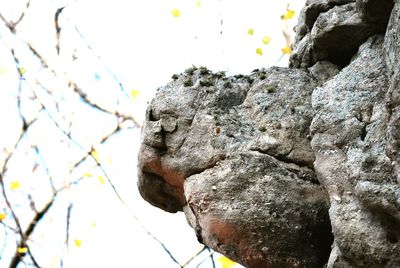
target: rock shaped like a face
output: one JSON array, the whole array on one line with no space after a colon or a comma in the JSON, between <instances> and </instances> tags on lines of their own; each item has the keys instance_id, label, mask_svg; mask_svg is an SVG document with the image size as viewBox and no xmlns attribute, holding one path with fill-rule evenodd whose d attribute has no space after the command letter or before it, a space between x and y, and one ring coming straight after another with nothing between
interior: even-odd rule
<instances>
[{"instance_id":1,"label":"rock shaped like a face","mask_svg":"<svg viewBox=\"0 0 400 268\"><path fill-rule=\"evenodd\" d=\"M143 197L152 204L170 212L184 210L189 222L196 231L198 239L216 250L249 267L320 267L327 260L332 240L328 214L328 204L324 190L320 187L313 169L314 155L310 146L309 128L313 115L310 96L317 82L305 71L277 67L266 70L257 70L250 76L225 77L222 73L214 74L203 68L191 68L160 90L148 108L139 158L139 189Z\"/></svg>"},{"instance_id":2,"label":"rock shaped like a face","mask_svg":"<svg viewBox=\"0 0 400 268\"><path fill-rule=\"evenodd\" d=\"M400 202L400 70L399 66L400 0L308 0L300 18L294 52L291 58L291 66L305 68L317 62L308 72L284 68L259 69L250 76L226 77L222 74L213 74L204 68L190 69L160 91L149 107L143 137L140 159L139 189L146 200L170 212L175 212L183 209L190 224L195 230L200 241L248 267L321 267L326 263L332 241L330 223L334 239L327 267L400 267ZM383 31L394 3L385 37L371 35ZM335 65L322 59L334 60L344 69L338 70ZM330 202L328 220L325 190ZM336 57L340 51L345 51L345 57Z\"/></svg>"}]
</instances>

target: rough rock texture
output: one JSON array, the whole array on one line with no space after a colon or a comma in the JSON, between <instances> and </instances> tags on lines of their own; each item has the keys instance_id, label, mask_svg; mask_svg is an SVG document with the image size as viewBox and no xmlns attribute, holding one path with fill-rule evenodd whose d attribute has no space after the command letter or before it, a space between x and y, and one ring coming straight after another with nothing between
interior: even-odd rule
<instances>
[{"instance_id":1,"label":"rough rock texture","mask_svg":"<svg viewBox=\"0 0 400 268\"><path fill-rule=\"evenodd\" d=\"M188 70L175 81L163 88L149 106L146 125L143 129L143 143L140 155L140 172L139 188L144 198L155 205L171 212L180 211L187 201L184 210L199 239L213 248L250 267L320 267L328 258L332 241L328 212L329 205L325 191L319 184L313 169L314 156L310 143L309 128L313 115L311 107L311 93L317 84L310 74L302 70L275 67L268 70L257 70L250 76L225 77L221 74L212 74L204 68ZM296 245L301 240L302 248Z\"/></svg>"},{"instance_id":2,"label":"rough rock texture","mask_svg":"<svg viewBox=\"0 0 400 268\"><path fill-rule=\"evenodd\" d=\"M329 193L331 206L329 210L335 242L341 253L338 260L331 260L333 266L336 261L345 262L340 256L344 255L350 267L397 267L400 263L400 250L398 242L400 235L400 214L399 205L400 189L390 157L386 153L387 147L386 132L388 128L389 112L385 103L385 92L388 88L387 74L382 49L383 39L380 35L370 39L360 47L360 51L350 65L346 67L338 74L313 92L312 97L313 107L316 113L311 126L311 132L313 136L312 145L316 155L315 168L319 175L319 179ZM338 265L332 267L342 267Z\"/></svg>"},{"instance_id":3,"label":"rough rock texture","mask_svg":"<svg viewBox=\"0 0 400 268\"><path fill-rule=\"evenodd\" d=\"M377 24L378 30L384 32L392 9L394 4L394 0L357 0L356 2L357 10L360 16L363 20L371 22Z\"/></svg>"},{"instance_id":4,"label":"rough rock texture","mask_svg":"<svg viewBox=\"0 0 400 268\"><path fill-rule=\"evenodd\" d=\"M195 231L199 241L226 255L247 267L378 267L400 267L400 27L400 1L356 0L308 0L300 16L291 68L273 68L256 70L249 76L226 77L223 73L212 73L205 68L190 68L182 74L173 76L174 81L161 88L149 106L142 134L142 144L139 156L139 190L145 200L169 212L184 211L189 223Z\"/></svg>"},{"instance_id":5,"label":"rough rock texture","mask_svg":"<svg viewBox=\"0 0 400 268\"><path fill-rule=\"evenodd\" d=\"M319 185L311 181L303 180L301 172L308 172L312 180L314 174L295 165L282 162L266 154L252 151L245 151L240 153L236 153L221 162L215 167L207 170L197 175L190 176L185 183L185 192L188 202L185 211L190 223L195 229L200 241L242 263L247 267L322 267L329 255L332 238L329 232L330 226L325 208L327 205L324 193Z\"/></svg>"},{"instance_id":6,"label":"rough rock texture","mask_svg":"<svg viewBox=\"0 0 400 268\"><path fill-rule=\"evenodd\" d=\"M386 33L384 47L386 63L389 79L389 88L386 94L386 102L388 105L390 115L387 133L388 144L387 153L393 161L394 168L397 175L397 182L400 182L400 67L400 21L400 1L397 0L391 16L387 31ZM397 198L397 204L400 203L398 195Z\"/></svg>"},{"instance_id":7,"label":"rough rock texture","mask_svg":"<svg viewBox=\"0 0 400 268\"><path fill-rule=\"evenodd\" d=\"M298 26L296 26L296 32L297 34L294 46L294 52L291 57L290 64L292 67L296 67L306 68L321 60L328 60L342 67L347 65L358 48L366 39L376 33L380 33L384 32L393 4L391 0L361 0L357 1L353 0L308 0L305 7L301 13Z\"/></svg>"}]
</instances>

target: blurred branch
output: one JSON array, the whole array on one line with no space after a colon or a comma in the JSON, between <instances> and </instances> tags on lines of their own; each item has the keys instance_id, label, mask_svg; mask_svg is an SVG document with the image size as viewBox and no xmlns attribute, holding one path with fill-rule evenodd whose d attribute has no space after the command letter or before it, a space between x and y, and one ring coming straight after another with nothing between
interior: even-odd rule
<instances>
[{"instance_id":1,"label":"blurred branch","mask_svg":"<svg viewBox=\"0 0 400 268\"><path fill-rule=\"evenodd\" d=\"M64 74L63 70L52 64L53 62L33 46L31 40L23 40L18 34L16 27L23 19L30 5L30 1L28 1L25 9L16 22L9 22L0 12L0 18L6 26L5 31L11 33L10 44L12 44L10 50L19 78L17 103L19 117L22 122L22 130L13 148L7 155L0 172L0 183L2 194L12 219L15 223L16 228L9 227L17 233L17 249L13 256L9 267L14 268L21 264L29 256L34 267L40 267L33 255L28 243L33 242L32 237L38 225L45 217L55 202L59 194L82 181L83 177L70 181L66 179L64 185L58 189L53 183L53 178L41 154L39 145L31 145L37 156L41 158L52 189L54 194L46 200L46 204L41 210L37 207L31 193L27 193L28 204L25 209L29 212L33 212L33 218L29 220L25 229L21 225L21 221L25 223L24 218L18 217L14 208L19 204L10 201L4 180L6 175L9 161L21 145L21 141L27 134L31 126L35 121L24 115L22 107L25 101L21 96L24 89L29 89L32 94L35 104L39 105L39 113L47 115L49 119L55 126L62 134L62 141L71 142L79 148L82 157L73 163L68 171L70 175L87 161L93 161L96 167L103 174L112 190L121 203L126 207L145 233L158 243L168 255L172 261L182 267L177 260L164 243L151 233L140 221L121 196L113 182L112 175L108 173L106 166L94 154L95 148L92 144L89 150L64 125L67 119L62 115L62 110L59 106L60 102L46 84L40 83L38 79L34 80L25 75L20 63L26 55L20 53L19 49L14 49L16 40L32 53L30 57L40 62L42 68L48 71L50 75L60 79L62 84L69 86L69 90L77 94L82 102L97 111L114 116L118 122L115 128L100 137L99 146L105 143L112 137L124 129L124 121L130 121L135 127L139 127L139 123L130 115L121 114L117 109L115 111L105 108L100 104L93 101L85 90L79 86L79 82ZM118 85L122 94L131 99L117 75L106 65L101 57L95 53L93 48L75 25L74 28L76 32L86 45L89 51L95 55L98 61L102 63L107 71ZM54 14L53 21L56 33L56 42L55 49L59 57L62 43L61 32L64 26L60 24L60 18L65 10L66 5L57 9ZM67 248L70 240L71 213L74 203L70 201L67 211L65 241ZM203 250L186 262L190 262L202 252ZM49 105L47 101L47 94L51 100ZM46 98L42 98L42 91L46 94ZM53 104L57 107L54 113ZM221 20L221 32L222 30L222 18Z\"/></svg>"},{"instance_id":2,"label":"blurred branch","mask_svg":"<svg viewBox=\"0 0 400 268\"><path fill-rule=\"evenodd\" d=\"M71 213L73 205L71 202L68 206L67 210L66 219L66 237L65 242L67 249L69 244L70 238L70 227Z\"/></svg>"},{"instance_id":3,"label":"blurred branch","mask_svg":"<svg viewBox=\"0 0 400 268\"><path fill-rule=\"evenodd\" d=\"M0 224L4 226L6 228L10 230L14 233L18 233L18 230L17 229L12 227L12 226L7 225L5 222L1 221ZM3 254L0 254L0 260L2 255Z\"/></svg>"},{"instance_id":4,"label":"blurred branch","mask_svg":"<svg viewBox=\"0 0 400 268\"><path fill-rule=\"evenodd\" d=\"M0 180L2 191L3 196L8 208L12 215L14 221L17 227L17 230L20 235L20 241L12 259L10 264L10 268L17 267L20 262L25 254L18 251L22 248L27 248L28 255L29 255L35 267L41 268L40 267L31 252L26 242L33 231L36 225L48 210L47 206L42 211L36 211L35 206L32 199L31 202L32 210L36 212L36 215L30 223L24 232L19 219L8 197L4 182L4 178L7 171L7 166L9 161L12 157L17 148L21 141L27 134L29 127L36 121L34 120L31 122L27 122L22 112L21 103L22 86L21 82L23 78L23 74L19 66L19 61L15 54L14 48L10 50L15 63L15 66L19 75L18 94L17 99L17 103L19 116L23 123L22 128L20 135L13 148L6 158L4 164L0 173Z\"/></svg>"},{"instance_id":5,"label":"blurred branch","mask_svg":"<svg viewBox=\"0 0 400 268\"><path fill-rule=\"evenodd\" d=\"M100 55L95 52L94 48L90 45L88 41L82 33L78 28L78 27L74 25L73 27L79 36L85 43L87 47L95 56L98 60L100 62L101 62L106 69L107 71L113 78L119 86L120 90L126 97L130 98L129 95L125 89L122 82L118 78L116 74L112 71L104 61Z\"/></svg>"},{"instance_id":6,"label":"blurred branch","mask_svg":"<svg viewBox=\"0 0 400 268\"><path fill-rule=\"evenodd\" d=\"M195 254L186 261L181 267L185 267L189 265L193 260L206 250L209 248L207 246L203 246L203 248L201 249Z\"/></svg>"},{"instance_id":7,"label":"blurred branch","mask_svg":"<svg viewBox=\"0 0 400 268\"><path fill-rule=\"evenodd\" d=\"M211 261L212 265L212 268L213 268L217 267L215 265L214 254L215 252L208 247L207 248L207 249L210 253L209 257Z\"/></svg>"},{"instance_id":8,"label":"blurred branch","mask_svg":"<svg viewBox=\"0 0 400 268\"><path fill-rule=\"evenodd\" d=\"M12 56L15 63L16 71L18 72L19 76L18 91L17 104L19 116L22 121L23 126L22 127L23 131L27 129L27 123L25 117L22 112L21 102L22 102L21 98L22 92L22 85L23 75L21 71L21 68L19 68L19 61L15 54L15 50L13 49L10 50Z\"/></svg>"},{"instance_id":9,"label":"blurred branch","mask_svg":"<svg viewBox=\"0 0 400 268\"><path fill-rule=\"evenodd\" d=\"M199 265L202 265L209 257L212 263L212 267L215 268L215 264L214 257L215 252L208 247L205 248L209 251L209 254L199 263L198 264L196 267L197 268L201 266Z\"/></svg>"},{"instance_id":10,"label":"blurred branch","mask_svg":"<svg viewBox=\"0 0 400 268\"><path fill-rule=\"evenodd\" d=\"M52 178L51 172L42 155L40 150L38 146L34 145L32 147L34 150L37 156L40 158L41 164L45 170L46 174L48 174L49 178L49 182L53 192L53 195L55 195L57 191Z\"/></svg>"},{"instance_id":11,"label":"blurred branch","mask_svg":"<svg viewBox=\"0 0 400 268\"><path fill-rule=\"evenodd\" d=\"M11 32L15 34L16 33L16 29L17 25L21 22L30 6L30 0L28 0L24 9L21 14L19 18L14 22L7 20L0 12L0 18Z\"/></svg>"},{"instance_id":12,"label":"blurred branch","mask_svg":"<svg viewBox=\"0 0 400 268\"><path fill-rule=\"evenodd\" d=\"M12 157L18 146L28 130L28 129L31 124L28 124L25 129L22 130L16 143L15 144L13 149L9 153L6 158L2 167L0 174L0 183L3 197L7 206L11 213L13 219L16 225L17 229L16 231L20 234L20 241L19 245L24 245L27 237L25 236L26 232L23 232L19 219L9 199L4 182L4 178L7 172L7 166L9 161ZM11 263L9 267L16 267L21 260L20 254L17 247L17 250ZM36 262L28 247L28 253L36 267L39 267ZM15 264L15 266L12 265Z\"/></svg>"},{"instance_id":13,"label":"blurred branch","mask_svg":"<svg viewBox=\"0 0 400 268\"><path fill-rule=\"evenodd\" d=\"M4 230L3 228L4 232L2 235L1 235L3 239L3 241L0 251L0 260L2 255L3 257L3 253L6 247L7 237L8 233L5 228ZM1 224L5 225L1 220L0 222ZM6 227L8 227L7 225Z\"/></svg>"},{"instance_id":14,"label":"blurred branch","mask_svg":"<svg viewBox=\"0 0 400 268\"><path fill-rule=\"evenodd\" d=\"M70 78L66 78L66 84L71 85L75 93L79 95L83 102L96 109L113 115L120 116L117 112L105 109L99 105L90 100L86 93L79 87L77 83ZM35 49L30 42L25 41L21 39L26 45L32 53L41 63L43 68L47 68L52 72L55 77L63 77L58 74L56 69L51 67L47 60L40 53L40 52ZM118 84L122 92L126 96L129 98L129 96L123 86L114 73L106 66L106 68L111 75ZM61 8L57 10L55 17L56 17L56 27L60 28L58 21L59 16L64 9L65 8ZM125 118L129 118L133 122L136 127L140 127L140 124L136 120L136 119L128 115L124 115ZM14 60L15 58L19 64L18 58L15 56L15 52L13 51ZM78 30L76 27L77 32L80 34L81 38L84 38ZM103 62L99 56L96 57L102 62ZM17 33L11 31L11 29L10 30L15 36ZM93 51L91 47L88 44L87 46ZM21 73L20 75L22 78L23 76ZM59 34L57 36L59 39Z\"/></svg>"},{"instance_id":15,"label":"blurred branch","mask_svg":"<svg viewBox=\"0 0 400 268\"><path fill-rule=\"evenodd\" d=\"M69 85L73 88L74 92L78 94L82 101L84 103L88 105L96 110L109 114L111 114L115 115L115 112L111 111L109 111L106 109L93 102L93 101L89 99L87 95L75 82L71 81L69 81Z\"/></svg>"},{"instance_id":16,"label":"blurred branch","mask_svg":"<svg viewBox=\"0 0 400 268\"><path fill-rule=\"evenodd\" d=\"M61 54L60 53L60 38L61 28L59 22L59 17L64 9L66 7L64 6L62 7L57 9L54 16L54 22L56 33L56 47L57 55Z\"/></svg>"},{"instance_id":17,"label":"blurred branch","mask_svg":"<svg viewBox=\"0 0 400 268\"><path fill-rule=\"evenodd\" d=\"M24 256L24 254L19 252L19 249L27 248L29 254L35 266L36 267L40 268L40 267L37 262L33 256L29 246L27 244L27 240L28 242L29 238L35 229L37 225L45 215L54 203L54 199L53 199L41 210L36 212L36 213L32 220L28 225L25 231L22 235L21 239L18 245L17 249L11 262L9 267L12 268L16 268L21 261Z\"/></svg>"}]
</instances>

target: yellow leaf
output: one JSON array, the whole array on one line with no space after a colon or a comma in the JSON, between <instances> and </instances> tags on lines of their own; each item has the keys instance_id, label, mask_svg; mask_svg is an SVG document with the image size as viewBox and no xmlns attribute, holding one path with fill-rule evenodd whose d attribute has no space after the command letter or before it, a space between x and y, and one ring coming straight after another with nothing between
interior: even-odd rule
<instances>
[{"instance_id":1,"label":"yellow leaf","mask_svg":"<svg viewBox=\"0 0 400 268\"><path fill-rule=\"evenodd\" d=\"M18 247L17 251L18 251L19 254L23 254L27 252L28 250L28 248L26 247Z\"/></svg>"},{"instance_id":2,"label":"yellow leaf","mask_svg":"<svg viewBox=\"0 0 400 268\"><path fill-rule=\"evenodd\" d=\"M100 175L98 175L98 179L101 184L104 184L105 182L104 178Z\"/></svg>"},{"instance_id":3,"label":"yellow leaf","mask_svg":"<svg viewBox=\"0 0 400 268\"><path fill-rule=\"evenodd\" d=\"M200 1L196 1L196 6L198 7L202 7L202 2Z\"/></svg>"},{"instance_id":4,"label":"yellow leaf","mask_svg":"<svg viewBox=\"0 0 400 268\"><path fill-rule=\"evenodd\" d=\"M289 46L287 46L281 49L281 50L283 54L291 54L292 50Z\"/></svg>"},{"instance_id":5,"label":"yellow leaf","mask_svg":"<svg viewBox=\"0 0 400 268\"><path fill-rule=\"evenodd\" d=\"M3 67L0 67L0 74L3 74L7 72L7 69Z\"/></svg>"},{"instance_id":6,"label":"yellow leaf","mask_svg":"<svg viewBox=\"0 0 400 268\"><path fill-rule=\"evenodd\" d=\"M170 11L172 15L176 18L180 16L181 15L181 11L180 10L176 8L177 9L174 9Z\"/></svg>"},{"instance_id":7,"label":"yellow leaf","mask_svg":"<svg viewBox=\"0 0 400 268\"><path fill-rule=\"evenodd\" d=\"M256 50L256 54L257 54L261 56L263 55L263 50L261 48L257 48Z\"/></svg>"},{"instance_id":8,"label":"yellow leaf","mask_svg":"<svg viewBox=\"0 0 400 268\"><path fill-rule=\"evenodd\" d=\"M0 213L0 221L3 221L7 216L7 214L5 213Z\"/></svg>"},{"instance_id":9,"label":"yellow leaf","mask_svg":"<svg viewBox=\"0 0 400 268\"><path fill-rule=\"evenodd\" d=\"M287 9L284 15L283 14L281 18L284 20L287 20L293 18L295 14L295 11L290 9Z\"/></svg>"},{"instance_id":10,"label":"yellow leaf","mask_svg":"<svg viewBox=\"0 0 400 268\"><path fill-rule=\"evenodd\" d=\"M141 90L131 90L130 95L133 100L137 99L141 92L139 91Z\"/></svg>"},{"instance_id":11,"label":"yellow leaf","mask_svg":"<svg viewBox=\"0 0 400 268\"><path fill-rule=\"evenodd\" d=\"M250 28L249 28L247 32L249 35L254 35L254 29Z\"/></svg>"},{"instance_id":12,"label":"yellow leaf","mask_svg":"<svg viewBox=\"0 0 400 268\"><path fill-rule=\"evenodd\" d=\"M265 36L262 40L262 42L266 45L270 43L271 39L271 37L267 36Z\"/></svg>"},{"instance_id":13,"label":"yellow leaf","mask_svg":"<svg viewBox=\"0 0 400 268\"><path fill-rule=\"evenodd\" d=\"M230 268L237 264L237 263L226 257L224 256L222 256L218 258L217 261L221 263L222 267L223 268Z\"/></svg>"},{"instance_id":14,"label":"yellow leaf","mask_svg":"<svg viewBox=\"0 0 400 268\"><path fill-rule=\"evenodd\" d=\"M20 75L24 75L26 73L26 69L24 67L20 67L19 66L18 71Z\"/></svg>"},{"instance_id":15,"label":"yellow leaf","mask_svg":"<svg viewBox=\"0 0 400 268\"><path fill-rule=\"evenodd\" d=\"M74 241L74 245L77 247L81 247L82 243L83 242L79 239L75 239Z\"/></svg>"},{"instance_id":16,"label":"yellow leaf","mask_svg":"<svg viewBox=\"0 0 400 268\"><path fill-rule=\"evenodd\" d=\"M96 160L95 161L99 162L99 154L97 150L93 149L92 149L91 153L92 157Z\"/></svg>"},{"instance_id":17,"label":"yellow leaf","mask_svg":"<svg viewBox=\"0 0 400 268\"><path fill-rule=\"evenodd\" d=\"M83 177L87 177L88 178L93 177L93 174L88 172L87 172L83 174Z\"/></svg>"},{"instance_id":18,"label":"yellow leaf","mask_svg":"<svg viewBox=\"0 0 400 268\"><path fill-rule=\"evenodd\" d=\"M20 182L18 181L12 181L10 184L10 189L12 190L16 190L20 188Z\"/></svg>"}]
</instances>

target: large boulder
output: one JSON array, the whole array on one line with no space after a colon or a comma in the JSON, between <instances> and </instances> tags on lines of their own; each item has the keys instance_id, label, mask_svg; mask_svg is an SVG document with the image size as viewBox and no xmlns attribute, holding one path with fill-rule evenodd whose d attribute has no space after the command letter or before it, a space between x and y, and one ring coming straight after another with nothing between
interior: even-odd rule
<instances>
[{"instance_id":1,"label":"large boulder","mask_svg":"<svg viewBox=\"0 0 400 268\"><path fill-rule=\"evenodd\" d=\"M250 76L226 77L222 74L213 74L204 68L188 70L168 85L161 89L148 108L146 124L143 129L143 142L140 154L139 188L143 197L154 205L173 213L183 209L199 240L216 250L249 267L269 267L292 266L320 267L328 258L332 241L328 212L329 203L324 189L320 186L313 168L314 156L310 143L309 128L313 115L311 107L311 93L317 82L312 76L302 70L273 67L267 70L257 70ZM302 248L296 245L301 240Z\"/></svg>"},{"instance_id":2,"label":"large boulder","mask_svg":"<svg viewBox=\"0 0 400 268\"><path fill-rule=\"evenodd\" d=\"M244 151L230 156L216 166L196 175L187 178L184 188L188 203L185 209L185 213L201 242L241 263L247 267L322 267L329 256L332 238L326 209L328 205L324 191L315 179L314 174L311 170L280 161L270 155L256 151Z\"/></svg>"}]
</instances>

